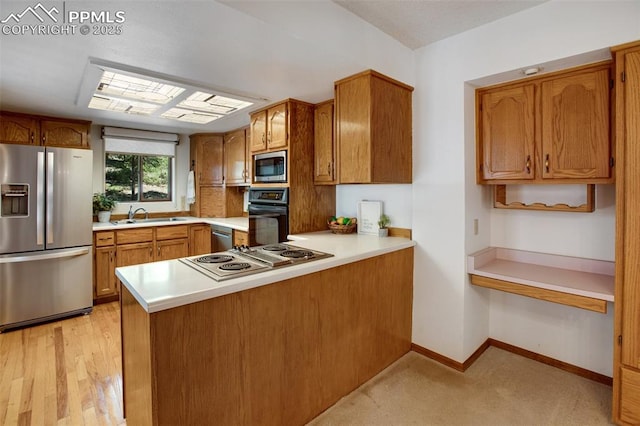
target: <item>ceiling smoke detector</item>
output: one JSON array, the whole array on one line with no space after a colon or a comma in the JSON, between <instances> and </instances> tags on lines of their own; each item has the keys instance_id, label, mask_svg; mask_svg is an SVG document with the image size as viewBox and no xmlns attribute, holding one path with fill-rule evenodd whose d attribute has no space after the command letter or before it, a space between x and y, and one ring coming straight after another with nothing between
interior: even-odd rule
<instances>
[{"instance_id":1,"label":"ceiling smoke detector","mask_svg":"<svg viewBox=\"0 0 640 426\"><path fill-rule=\"evenodd\" d=\"M531 76L539 73L543 69L540 67L532 67L522 70L522 73L526 76Z\"/></svg>"}]
</instances>

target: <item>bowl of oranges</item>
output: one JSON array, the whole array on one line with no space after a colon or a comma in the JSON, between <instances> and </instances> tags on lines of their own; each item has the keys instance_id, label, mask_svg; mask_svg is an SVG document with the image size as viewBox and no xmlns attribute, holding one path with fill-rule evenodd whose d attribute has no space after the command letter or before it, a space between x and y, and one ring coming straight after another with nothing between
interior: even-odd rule
<instances>
[{"instance_id":1,"label":"bowl of oranges","mask_svg":"<svg viewBox=\"0 0 640 426\"><path fill-rule=\"evenodd\" d=\"M332 216L327 222L330 229L332 233L337 234L348 234L352 233L356 230L357 226L357 218L352 218L340 216L341 217Z\"/></svg>"}]
</instances>

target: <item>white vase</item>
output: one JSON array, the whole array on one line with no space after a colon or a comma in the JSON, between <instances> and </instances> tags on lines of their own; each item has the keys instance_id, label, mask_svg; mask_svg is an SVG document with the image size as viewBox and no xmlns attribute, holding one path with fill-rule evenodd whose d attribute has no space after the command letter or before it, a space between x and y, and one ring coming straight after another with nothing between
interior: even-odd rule
<instances>
[{"instance_id":1,"label":"white vase","mask_svg":"<svg viewBox=\"0 0 640 426\"><path fill-rule=\"evenodd\" d=\"M387 237L388 235L388 228L380 228L378 234L379 237Z\"/></svg>"},{"instance_id":2,"label":"white vase","mask_svg":"<svg viewBox=\"0 0 640 426\"><path fill-rule=\"evenodd\" d=\"M111 211L101 211L99 212L98 213L98 222L103 223L109 222L111 214Z\"/></svg>"}]
</instances>

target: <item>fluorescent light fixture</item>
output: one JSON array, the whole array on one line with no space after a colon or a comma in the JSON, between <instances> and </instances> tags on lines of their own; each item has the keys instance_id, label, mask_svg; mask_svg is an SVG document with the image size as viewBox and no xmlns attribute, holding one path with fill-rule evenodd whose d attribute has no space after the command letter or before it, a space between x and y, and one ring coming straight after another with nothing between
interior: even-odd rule
<instances>
[{"instance_id":1,"label":"fluorescent light fixture","mask_svg":"<svg viewBox=\"0 0 640 426\"><path fill-rule=\"evenodd\" d=\"M177 107L188 108L208 112L221 115L227 115L249 106L254 105L250 102L244 101L198 91L190 96L185 100L179 103Z\"/></svg>"},{"instance_id":2,"label":"fluorescent light fixture","mask_svg":"<svg viewBox=\"0 0 640 426\"><path fill-rule=\"evenodd\" d=\"M161 117L175 120L194 123L205 124L215 120L223 116L221 115L211 114L203 112L196 111L179 108L172 108L162 114L161 113Z\"/></svg>"},{"instance_id":3,"label":"fluorescent light fixture","mask_svg":"<svg viewBox=\"0 0 640 426\"><path fill-rule=\"evenodd\" d=\"M211 88L207 88L196 83L185 81L153 72L98 60L91 58L82 84L86 89L79 98L90 108L114 112L174 120L198 124L206 124L218 119L234 114L253 105L263 104L267 100L246 95L237 95Z\"/></svg>"},{"instance_id":4,"label":"fluorescent light fixture","mask_svg":"<svg viewBox=\"0 0 640 426\"><path fill-rule=\"evenodd\" d=\"M133 100L147 101L162 104L166 104L186 90L184 88L166 84L160 82L134 77L105 70L95 93L122 97Z\"/></svg>"},{"instance_id":5,"label":"fluorescent light fixture","mask_svg":"<svg viewBox=\"0 0 640 426\"><path fill-rule=\"evenodd\" d=\"M121 112L140 115L149 115L156 111L161 106L142 102L139 102L107 96L98 95L94 95L91 99L88 106L89 108Z\"/></svg>"}]
</instances>

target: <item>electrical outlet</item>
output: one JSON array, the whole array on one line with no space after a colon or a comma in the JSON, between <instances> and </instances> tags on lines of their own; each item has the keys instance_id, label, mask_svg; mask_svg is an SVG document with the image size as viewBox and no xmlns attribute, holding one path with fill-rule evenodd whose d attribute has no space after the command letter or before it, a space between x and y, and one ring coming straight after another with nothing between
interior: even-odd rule
<instances>
[{"instance_id":1,"label":"electrical outlet","mask_svg":"<svg viewBox=\"0 0 640 426\"><path fill-rule=\"evenodd\" d=\"M473 229L474 235L478 235L479 231L479 221L478 219L474 219L473 222Z\"/></svg>"}]
</instances>

